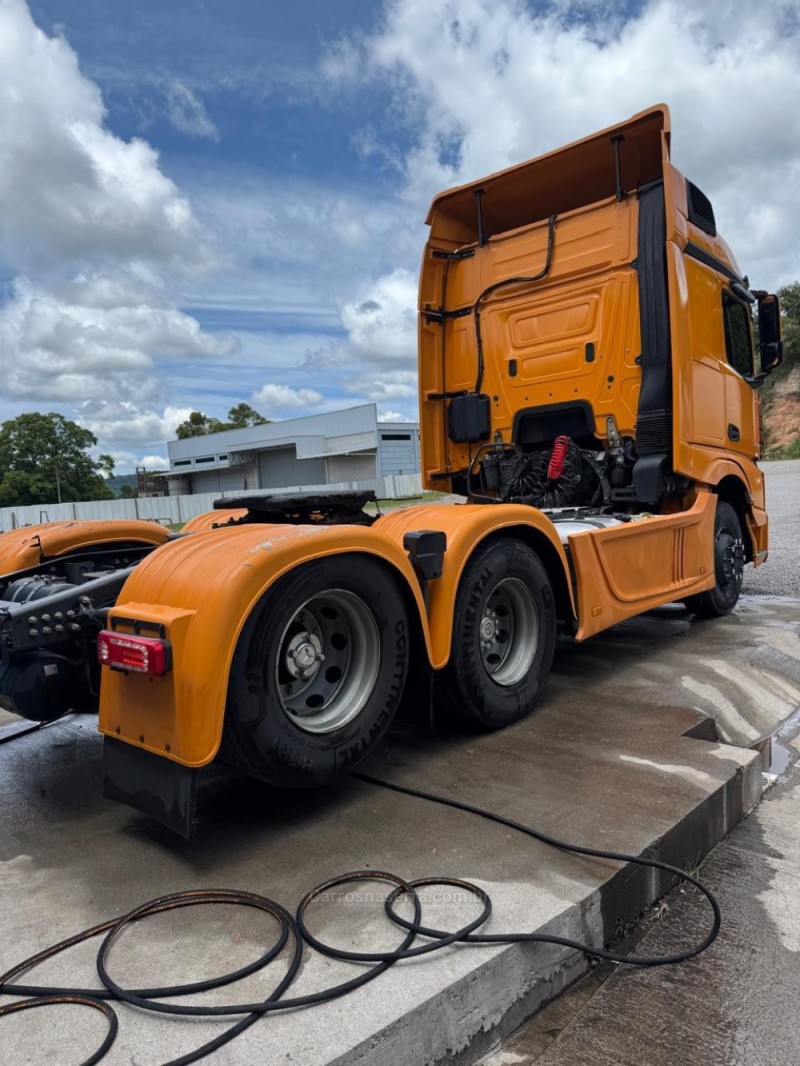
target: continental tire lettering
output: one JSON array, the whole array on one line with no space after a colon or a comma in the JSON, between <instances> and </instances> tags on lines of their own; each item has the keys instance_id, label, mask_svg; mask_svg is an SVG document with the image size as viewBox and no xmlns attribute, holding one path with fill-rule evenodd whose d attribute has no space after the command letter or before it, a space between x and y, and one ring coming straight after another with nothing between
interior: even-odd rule
<instances>
[{"instance_id":1,"label":"continental tire lettering","mask_svg":"<svg viewBox=\"0 0 800 1066\"><path fill-rule=\"evenodd\" d=\"M473 587L470 591L469 599L465 613L465 619L468 624L473 625L476 621L481 610L481 602L483 597L483 593L488 583L492 578L492 573L491 569L487 568L480 573L476 579Z\"/></svg>"},{"instance_id":2,"label":"continental tire lettering","mask_svg":"<svg viewBox=\"0 0 800 1066\"><path fill-rule=\"evenodd\" d=\"M297 756L287 744L277 738L272 744L272 748L280 757L283 762L294 769L305 771L312 771L314 766L314 762L307 754L302 758L298 758Z\"/></svg>"},{"instance_id":3,"label":"continental tire lettering","mask_svg":"<svg viewBox=\"0 0 800 1066\"><path fill-rule=\"evenodd\" d=\"M398 620L395 626L395 666L396 670L402 677L405 671L407 643L406 628L405 624L402 620ZM397 680L397 673L393 685L393 689Z\"/></svg>"}]
</instances>

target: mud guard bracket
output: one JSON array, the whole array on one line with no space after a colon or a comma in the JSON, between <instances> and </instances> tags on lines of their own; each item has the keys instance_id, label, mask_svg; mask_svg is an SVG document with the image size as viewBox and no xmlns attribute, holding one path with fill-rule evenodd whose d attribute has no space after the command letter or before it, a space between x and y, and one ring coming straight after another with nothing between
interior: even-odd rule
<instances>
[{"instance_id":1,"label":"mud guard bracket","mask_svg":"<svg viewBox=\"0 0 800 1066\"><path fill-rule=\"evenodd\" d=\"M155 819L186 839L192 835L195 823L195 784L196 770L109 737L105 737L103 751L103 793L105 797L130 806Z\"/></svg>"}]
</instances>

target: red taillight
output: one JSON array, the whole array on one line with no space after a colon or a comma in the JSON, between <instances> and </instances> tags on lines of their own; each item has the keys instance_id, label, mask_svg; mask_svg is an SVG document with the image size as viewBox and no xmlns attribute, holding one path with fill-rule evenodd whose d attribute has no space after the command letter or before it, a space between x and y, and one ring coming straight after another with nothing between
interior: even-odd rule
<instances>
[{"instance_id":1,"label":"red taillight","mask_svg":"<svg viewBox=\"0 0 800 1066\"><path fill-rule=\"evenodd\" d=\"M98 635L97 644L98 659L101 664L120 670L160 676L164 676L171 666L168 643L160 639L113 632L104 630Z\"/></svg>"}]
</instances>

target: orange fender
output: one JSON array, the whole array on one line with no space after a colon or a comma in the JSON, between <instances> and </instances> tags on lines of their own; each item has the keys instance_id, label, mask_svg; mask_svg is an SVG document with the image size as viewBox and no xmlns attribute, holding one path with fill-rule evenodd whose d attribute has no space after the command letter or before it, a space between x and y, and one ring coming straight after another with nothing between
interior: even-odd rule
<instances>
[{"instance_id":1,"label":"orange fender","mask_svg":"<svg viewBox=\"0 0 800 1066\"><path fill-rule=\"evenodd\" d=\"M215 757L221 739L230 667L239 635L252 610L271 586L288 571L316 559L339 554L367 554L383 560L414 599L427 644L427 623L420 585L403 548L374 527L271 525L260 524L226 527L181 538L144 559L127 580L107 624L130 632L130 620L135 620L144 636L162 633L172 646L172 668L163 678L102 669L99 726L101 732L187 766L202 766Z\"/></svg>"},{"instance_id":2,"label":"orange fender","mask_svg":"<svg viewBox=\"0 0 800 1066\"><path fill-rule=\"evenodd\" d=\"M437 669L446 665L450 655L456 595L464 568L478 545L488 536L500 532L519 535L534 545L548 543L550 559L542 559L546 566L551 560L563 569L563 574L551 574L551 578L564 578L570 605L575 615L575 605L567 558L555 528L546 515L532 507L514 504L492 505L426 505L398 510L381 517L372 528L401 545L405 533L414 530L438 530L446 533L447 543L442 577L430 584L429 621L432 666Z\"/></svg>"},{"instance_id":3,"label":"orange fender","mask_svg":"<svg viewBox=\"0 0 800 1066\"><path fill-rule=\"evenodd\" d=\"M229 523L245 517L248 513L246 509L227 509L205 512L191 519L182 526L181 533L192 533L205 532L215 528L225 527Z\"/></svg>"},{"instance_id":4,"label":"orange fender","mask_svg":"<svg viewBox=\"0 0 800 1066\"><path fill-rule=\"evenodd\" d=\"M78 549L121 541L160 545L169 538L169 531L156 522L144 520L75 520L34 525L7 532L0 536L0 574L9 574L38 565L42 560L56 557Z\"/></svg>"},{"instance_id":5,"label":"orange fender","mask_svg":"<svg viewBox=\"0 0 800 1066\"><path fill-rule=\"evenodd\" d=\"M766 510L764 474L753 462L739 463L734 459L714 458L702 472L702 480L714 488L726 477L735 477L746 489L749 495L749 504L745 518L747 527L746 532L750 540L754 565L758 566L767 559L768 539L768 518Z\"/></svg>"}]
</instances>

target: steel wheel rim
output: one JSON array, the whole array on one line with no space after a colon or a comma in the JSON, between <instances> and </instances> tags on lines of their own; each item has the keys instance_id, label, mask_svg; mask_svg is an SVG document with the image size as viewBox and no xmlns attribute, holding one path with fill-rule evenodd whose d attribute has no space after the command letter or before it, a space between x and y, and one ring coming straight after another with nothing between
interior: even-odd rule
<instances>
[{"instance_id":1,"label":"steel wheel rim","mask_svg":"<svg viewBox=\"0 0 800 1066\"><path fill-rule=\"evenodd\" d=\"M330 733L343 727L357 717L370 697L376 683L380 659L380 636L374 615L362 598L346 589L331 589L312 597L300 606L284 629L280 639L275 674L279 703L284 714L303 731L316 734Z\"/></svg>"},{"instance_id":2,"label":"steel wheel rim","mask_svg":"<svg viewBox=\"0 0 800 1066\"><path fill-rule=\"evenodd\" d=\"M725 593L739 592L743 582L743 570L745 558L743 539L722 527L718 532L715 544L715 569L717 582L721 590Z\"/></svg>"},{"instance_id":3,"label":"steel wheel rim","mask_svg":"<svg viewBox=\"0 0 800 1066\"><path fill-rule=\"evenodd\" d=\"M478 631L481 660L487 673L496 684L507 687L517 684L527 675L535 658L539 635L539 613L533 594L525 582L518 578L510 577L502 580L492 589L485 604Z\"/></svg>"}]
</instances>

